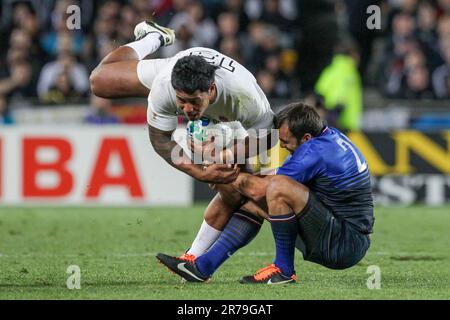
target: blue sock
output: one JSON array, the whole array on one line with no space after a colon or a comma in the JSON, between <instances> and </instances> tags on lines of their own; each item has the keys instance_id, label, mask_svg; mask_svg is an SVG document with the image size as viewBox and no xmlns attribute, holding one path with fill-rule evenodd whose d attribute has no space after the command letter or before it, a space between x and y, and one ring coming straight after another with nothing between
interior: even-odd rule
<instances>
[{"instance_id":1,"label":"blue sock","mask_svg":"<svg viewBox=\"0 0 450 320\"><path fill-rule=\"evenodd\" d=\"M198 257L195 262L198 269L204 276L211 276L219 267L226 260L239 249L250 243L259 231L264 220L244 211L239 211L234 214L225 227L223 231L212 247L204 254Z\"/></svg>"},{"instance_id":2,"label":"blue sock","mask_svg":"<svg viewBox=\"0 0 450 320\"><path fill-rule=\"evenodd\" d=\"M294 265L295 245L298 232L297 216L293 213L289 213L291 214L276 216L269 216L269 220L271 223L272 231L274 236L276 247L276 257L274 263L281 271L286 276L291 276L294 272Z\"/></svg>"}]
</instances>

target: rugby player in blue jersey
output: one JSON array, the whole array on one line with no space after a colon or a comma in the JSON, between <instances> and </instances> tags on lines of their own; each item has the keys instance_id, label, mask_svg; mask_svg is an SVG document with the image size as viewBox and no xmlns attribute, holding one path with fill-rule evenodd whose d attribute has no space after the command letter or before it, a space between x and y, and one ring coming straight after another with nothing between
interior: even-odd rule
<instances>
[{"instance_id":1,"label":"rugby player in blue jersey","mask_svg":"<svg viewBox=\"0 0 450 320\"><path fill-rule=\"evenodd\" d=\"M281 284L295 282L294 257L296 248L302 252L304 259L332 269L345 269L353 266L364 257L370 245L370 235L374 223L373 204L369 171L364 157L348 138L336 129L327 127L320 118L315 109L301 103L294 103L284 108L277 116L276 120L281 146L289 151L291 155L273 176L259 177L242 173L233 184L234 189L244 197L258 203L269 214L265 217L271 224L277 250L273 264L259 270L253 275L240 278L241 283ZM181 261L175 257L159 254L158 259L173 271L188 281L201 282L208 280L221 264L238 249L252 240L260 228L256 222L254 228L239 229L229 223L213 246L205 253L192 262Z\"/></svg>"}]
</instances>

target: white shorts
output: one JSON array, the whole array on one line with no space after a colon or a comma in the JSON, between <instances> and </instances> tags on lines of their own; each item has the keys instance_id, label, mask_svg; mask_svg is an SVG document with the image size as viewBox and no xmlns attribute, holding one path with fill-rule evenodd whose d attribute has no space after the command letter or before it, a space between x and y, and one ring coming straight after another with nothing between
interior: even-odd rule
<instances>
[{"instance_id":1,"label":"white shorts","mask_svg":"<svg viewBox=\"0 0 450 320\"><path fill-rule=\"evenodd\" d=\"M159 75L165 67L166 68L171 63L175 63L177 59L173 57L172 58L160 59L141 60L137 66L137 74L139 81L149 89L151 89L153 82L157 75Z\"/></svg>"}]
</instances>

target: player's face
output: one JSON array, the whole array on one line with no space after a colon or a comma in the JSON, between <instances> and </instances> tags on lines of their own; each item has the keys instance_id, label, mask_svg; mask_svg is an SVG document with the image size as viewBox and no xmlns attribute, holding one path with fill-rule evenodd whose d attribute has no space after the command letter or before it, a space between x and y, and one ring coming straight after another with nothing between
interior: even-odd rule
<instances>
[{"instance_id":1,"label":"player's face","mask_svg":"<svg viewBox=\"0 0 450 320\"><path fill-rule=\"evenodd\" d=\"M288 124L285 122L280 126L279 131L279 135L280 145L281 147L287 149L292 154L299 145L297 139L292 133L289 129Z\"/></svg>"},{"instance_id":2,"label":"player's face","mask_svg":"<svg viewBox=\"0 0 450 320\"><path fill-rule=\"evenodd\" d=\"M182 91L176 91L176 101L178 108L182 110L187 118L191 121L199 120L203 115L206 110L214 99L215 95L215 87L211 87L207 92L203 92L199 90L195 91L193 94L189 94Z\"/></svg>"},{"instance_id":3,"label":"player's face","mask_svg":"<svg viewBox=\"0 0 450 320\"><path fill-rule=\"evenodd\" d=\"M286 149L291 153L293 153L300 145L309 140L312 138L312 134L306 133L300 141L295 137L289 129L289 125L285 122L280 126L279 131L279 135L280 145L281 147Z\"/></svg>"}]
</instances>

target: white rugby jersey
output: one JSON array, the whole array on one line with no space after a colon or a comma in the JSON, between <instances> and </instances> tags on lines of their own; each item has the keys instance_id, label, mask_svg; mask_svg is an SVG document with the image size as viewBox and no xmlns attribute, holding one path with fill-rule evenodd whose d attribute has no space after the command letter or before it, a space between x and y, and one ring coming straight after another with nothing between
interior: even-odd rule
<instances>
[{"instance_id":1,"label":"white rugby jersey","mask_svg":"<svg viewBox=\"0 0 450 320\"><path fill-rule=\"evenodd\" d=\"M239 121L245 129L269 129L273 127L273 120L274 114L266 97L253 75L244 67L232 59L214 50L207 48L197 47L180 52L172 58L162 59L143 60L138 63L137 74L141 83L151 90L148 98L147 121L151 126L164 131L174 131L177 126L177 115L183 115L182 111L177 108L176 101L176 94L171 84L171 76L172 70L177 60L185 56L194 55L200 56L210 63L221 67L216 70L215 77L215 82L217 89L217 98L207 109L204 116L218 122L228 122Z\"/></svg>"}]
</instances>

